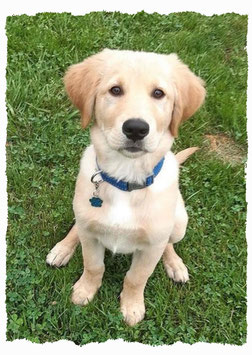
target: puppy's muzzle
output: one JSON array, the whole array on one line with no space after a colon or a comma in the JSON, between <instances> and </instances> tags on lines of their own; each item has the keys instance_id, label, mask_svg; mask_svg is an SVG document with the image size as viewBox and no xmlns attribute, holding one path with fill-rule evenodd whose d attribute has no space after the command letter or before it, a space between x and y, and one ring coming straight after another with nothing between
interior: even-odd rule
<instances>
[{"instance_id":1,"label":"puppy's muzzle","mask_svg":"<svg viewBox=\"0 0 252 355\"><path fill-rule=\"evenodd\" d=\"M145 121L141 119L139 119L131 118L133 119L129 119L123 123L122 130L126 137L134 142L141 140L148 135L149 131L149 124Z\"/></svg>"}]
</instances>

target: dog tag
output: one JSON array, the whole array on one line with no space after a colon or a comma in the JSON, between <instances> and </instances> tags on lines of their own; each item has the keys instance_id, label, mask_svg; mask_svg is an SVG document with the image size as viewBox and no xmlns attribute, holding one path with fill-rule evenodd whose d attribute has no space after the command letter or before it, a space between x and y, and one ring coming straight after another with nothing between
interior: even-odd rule
<instances>
[{"instance_id":1,"label":"dog tag","mask_svg":"<svg viewBox=\"0 0 252 355\"><path fill-rule=\"evenodd\" d=\"M89 200L91 204L91 206L96 207L101 207L103 202L103 200L102 200L98 197L93 197L90 199Z\"/></svg>"},{"instance_id":2,"label":"dog tag","mask_svg":"<svg viewBox=\"0 0 252 355\"><path fill-rule=\"evenodd\" d=\"M95 186L95 191L93 193L93 197L89 199L91 206L96 207L101 207L103 202L103 201L99 196L99 189L100 185L103 181L104 180L95 181L94 179L96 175L100 174L101 171L97 171L96 173L92 175L91 180L91 181Z\"/></svg>"}]
</instances>

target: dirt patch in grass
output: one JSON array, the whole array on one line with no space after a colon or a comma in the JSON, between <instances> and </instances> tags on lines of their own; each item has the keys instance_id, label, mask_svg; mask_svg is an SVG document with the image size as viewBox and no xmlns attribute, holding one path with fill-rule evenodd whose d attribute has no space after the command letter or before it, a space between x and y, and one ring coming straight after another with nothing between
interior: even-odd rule
<instances>
[{"instance_id":1,"label":"dirt patch in grass","mask_svg":"<svg viewBox=\"0 0 252 355\"><path fill-rule=\"evenodd\" d=\"M205 136L209 151L214 153L222 160L231 164L240 164L244 162L246 157L246 153L245 149L240 146L231 138L226 135L222 134L219 134L213 135L210 134Z\"/></svg>"}]
</instances>

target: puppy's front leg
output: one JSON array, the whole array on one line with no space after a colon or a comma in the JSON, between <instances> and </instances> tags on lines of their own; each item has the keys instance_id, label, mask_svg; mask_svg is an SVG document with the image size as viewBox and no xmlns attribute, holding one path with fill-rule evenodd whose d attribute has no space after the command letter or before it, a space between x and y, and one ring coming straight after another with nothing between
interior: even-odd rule
<instances>
[{"instance_id":1,"label":"puppy's front leg","mask_svg":"<svg viewBox=\"0 0 252 355\"><path fill-rule=\"evenodd\" d=\"M104 262L104 253L105 249L96 239L88 238L81 238L82 250L84 266L84 272L80 278L75 284L73 288L72 299L72 303L79 305L85 305L92 300L98 289L101 286L103 274L105 269Z\"/></svg>"},{"instance_id":2,"label":"puppy's front leg","mask_svg":"<svg viewBox=\"0 0 252 355\"><path fill-rule=\"evenodd\" d=\"M128 325L133 326L144 318L145 311L144 298L144 289L148 279L153 272L164 251L166 244L162 245L152 246L140 251L138 250L133 254L133 258L131 266L125 277L122 291L120 297L121 309L122 314L123 312L124 319Z\"/></svg>"}]
</instances>

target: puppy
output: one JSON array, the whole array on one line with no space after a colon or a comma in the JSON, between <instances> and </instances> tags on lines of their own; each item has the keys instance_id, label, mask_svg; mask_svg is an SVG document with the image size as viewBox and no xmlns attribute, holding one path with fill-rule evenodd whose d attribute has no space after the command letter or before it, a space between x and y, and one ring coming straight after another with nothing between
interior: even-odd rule
<instances>
[{"instance_id":1,"label":"puppy","mask_svg":"<svg viewBox=\"0 0 252 355\"><path fill-rule=\"evenodd\" d=\"M195 150L183 151L177 157L170 151L181 122L191 117L204 101L205 93L203 81L191 72L189 68L179 60L176 54L163 55L153 53L113 50L106 49L70 67L65 76L65 88L72 102L80 110L83 129L87 127L93 115L94 123L91 129L91 145L85 150L80 163L80 169L76 184L73 206L76 222L69 234L51 250L47 257L47 263L56 266L65 265L73 254L78 243L81 241L84 264L84 272L73 288L72 301L78 305L85 305L92 300L101 285L104 269L104 252L106 247L114 253L133 253L131 266L125 277L120 298L121 311L126 322L132 326L142 320L145 314L144 289L148 279L162 256L168 276L177 282L185 282L189 280L187 268L175 251L172 244L179 242L185 235L188 219L178 182L179 164Z\"/></svg>"}]
</instances>

